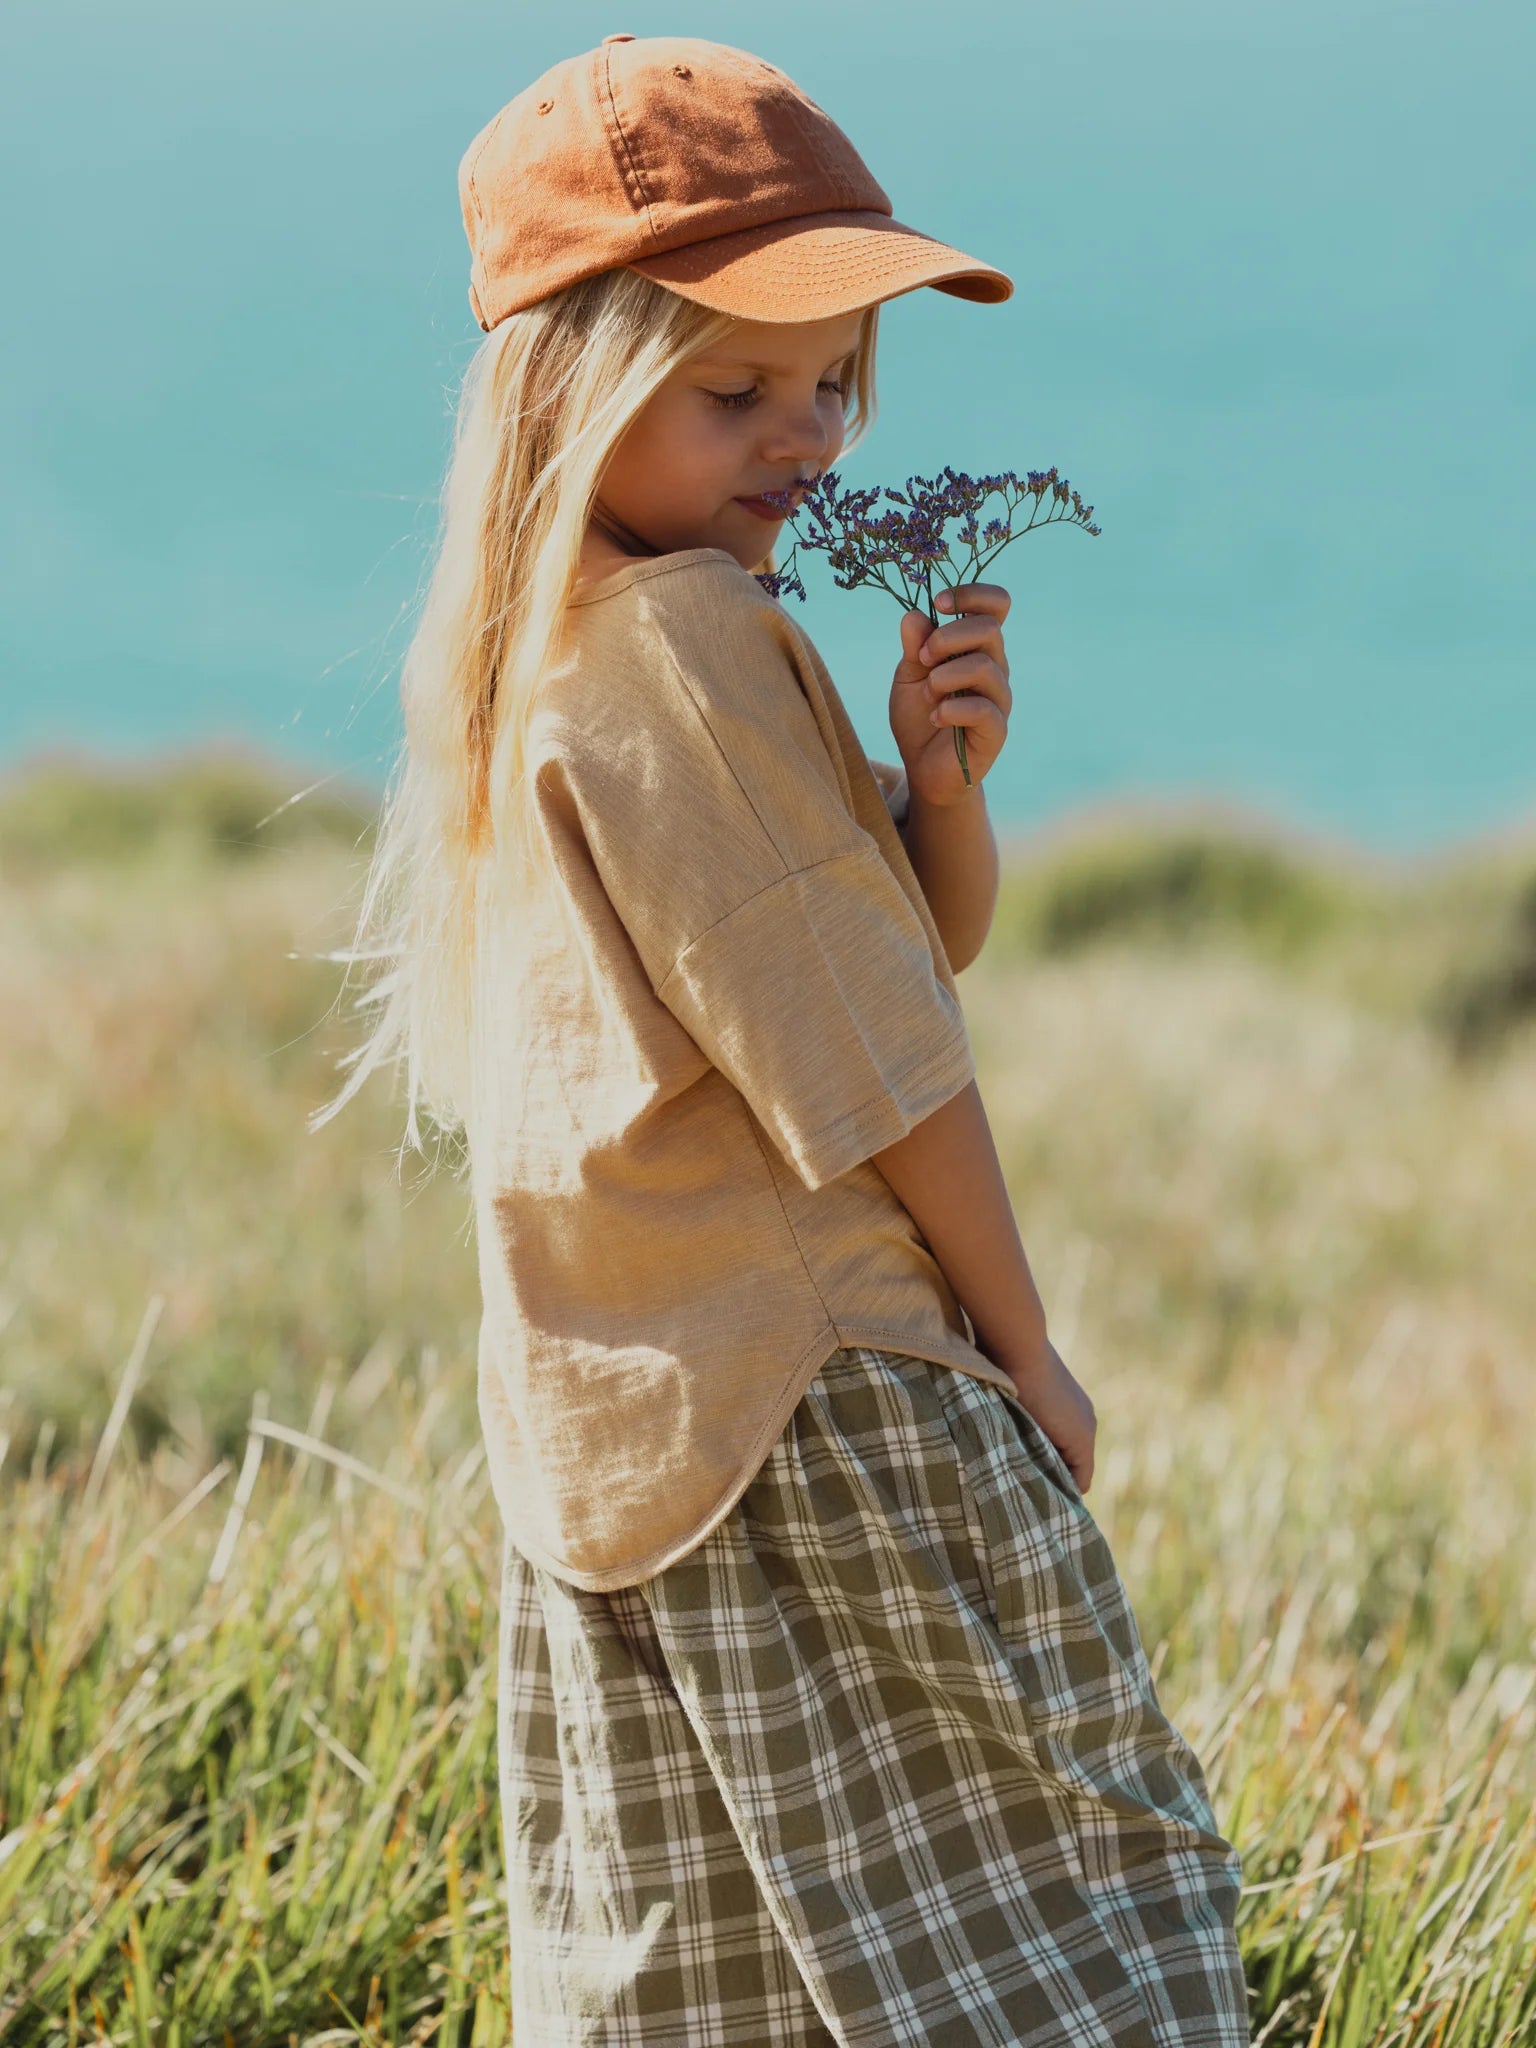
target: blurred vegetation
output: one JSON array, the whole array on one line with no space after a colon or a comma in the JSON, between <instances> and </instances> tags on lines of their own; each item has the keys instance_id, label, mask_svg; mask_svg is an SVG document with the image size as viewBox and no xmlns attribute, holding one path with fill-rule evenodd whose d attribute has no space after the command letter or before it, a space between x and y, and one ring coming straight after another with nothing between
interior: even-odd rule
<instances>
[{"instance_id":1,"label":"blurred vegetation","mask_svg":"<svg viewBox=\"0 0 1536 2048\"><path fill-rule=\"evenodd\" d=\"M109 767L71 759L45 761L0 785L0 869L12 877L80 866L135 864L168 857L239 860L261 853L327 843L367 850L372 838L375 804L367 791L340 789L328 781L307 789L285 783L279 769L254 754L202 751L142 768Z\"/></svg>"},{"instance_id":2,"label":"blurred vegetation","mask_svg":"<svg viewBox=\"0 0 1536 2048\"><path fill-rule=\"evenodd\" d=\"M988 960L1062 957L1114 942L1177 955L1213 946L1272 961L1311 985L1332 987L1369 1009L1419 1016L1457 1058L1483 1057L1536 1019L1536 843L1403 865L1346 858L1301 844L1280 844L1258 832L1174 822L1159 825L1110 823L1006 870L988 950Z\"/></svg>"},{"instance_id":3,"label":"blurred vegetation","mask_svg":"<svg viewBox=\"0 0 1536 2048\"><path fill-rule=\"evenodd\" d=\"M1357 889L1346 877L1291 852L1227 834L1176 827L1157 832L1116 827L1012 878L999 917L1000 935L1020 950L1050 955L1067 953L1116 936L1169 945L1215 935L1284 956L1297 954L1323 940L1360 909Z\"/></svg>"},{"instance_id":4,"label":"blurred vegetation","mask_svg":"<svg viewBox=\"0 0 1536 2048\"><path fill-rule=\"evenodd\" d=\"M1432 998L1431 1015L1450 1043L1463 1056L1480 1057L1498 1049L1506 1037L1536 1016L1536 873L1525 878L1501 913L1498 929L1473 958L1450 969Z\"/></svg>"},{"instance_id":5,"label":"blurred vegetation","mask_svg":"<svg viewBox=\"0 0 1536 2048\"><path fill-rule=\"evenodd\" d=\"M368 852L365 797L294 793L279 771L210 759L124 779L58 770L0 792L0 2026L0 2043L496 2043L508 2040L494 1751L495 1596L501 1535L479 1444L474 1371L479 1291L466 1187L398 1151L401 1111L381 1076L325 1130L305 1130L358 1033L326 951L349 940ZM1219 1816L1244 1853L1243 1941L1255 2034L1271 2048L1507 2048L1536 2041L1536 1260L1536 1033L1530 1029L1536 858L1513 849L1393 870L1217 829L1116 823L1009 865L992 942L961 984L986 1102L1054 1338L1095 1399L1101 1436L1090 1505L1119 1561L1166 1706L1206 1763Z\"/></svg>"}]
</instances>

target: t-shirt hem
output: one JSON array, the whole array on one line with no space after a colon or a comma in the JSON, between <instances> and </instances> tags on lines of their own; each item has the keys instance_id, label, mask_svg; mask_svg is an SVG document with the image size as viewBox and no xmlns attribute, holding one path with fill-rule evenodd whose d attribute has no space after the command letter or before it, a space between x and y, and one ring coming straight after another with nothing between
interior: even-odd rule
<instances>
[{"instance_id":1,"label":"t-shirt hem","mask_svg":"<svg viewBox=\"0 0 1536 2048\"><path fill-rule=\"evenodd\" d=\"M526 1542L508 1528L508 1541L531 1563L580 1591L609 1592L639 1584L678 1562L700 1545L731 1511L756 1476L806 1390L829 1356L839 1348L862 1346L893 1351L957 1370L1017 1396L1012 1378L962 1338L933 1339L911 1331L859 1322L834 1322L819 1332L799 1361L732 1480L713 1506L688 1530L637 1561L607 1566L597 1570L580 1570L535 1543Z\"/></svg>"}]
</instances>

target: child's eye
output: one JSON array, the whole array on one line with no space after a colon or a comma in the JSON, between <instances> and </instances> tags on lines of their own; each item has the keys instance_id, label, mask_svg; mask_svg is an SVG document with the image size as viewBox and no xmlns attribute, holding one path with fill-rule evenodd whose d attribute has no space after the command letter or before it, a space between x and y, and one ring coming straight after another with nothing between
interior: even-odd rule
<instances>
[{"instance_id":1,"label":"child's eye","mask_svg":"<svg viewBox=\"0 0 1536 2048\"><path fill-rule=\"evenodd\" d=\"M722 394L713 392L706 392L706 396L719 406L729 409L746 409L757 396L756 388L752 387L743 392ZM819 388L843 395L843 386L837 380L824 380Z\"/></svg>"}]
</instances>

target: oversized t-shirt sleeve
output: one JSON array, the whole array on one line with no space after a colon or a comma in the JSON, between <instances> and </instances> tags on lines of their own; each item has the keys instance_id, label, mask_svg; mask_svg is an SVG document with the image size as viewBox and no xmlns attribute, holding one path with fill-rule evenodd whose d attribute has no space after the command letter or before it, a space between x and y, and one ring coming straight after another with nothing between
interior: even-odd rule
<instances>
[{"instance_id":1,"label":"oversized t-shirt sleeve","mask_svg":"<svg viewBox=\"0 0 1536 2048\"><path fill-rule=\"evenodd\" d=\"M788 1164L814 1190L906 1134L975 1076L970 1040L957 998L937 972L925 925L876 841L848 810L830 753L771 609L739 590L727 563L719 575L657 577L642 585L644 628L627 689L592 706L567 771L578 796L585 839L608 896L634 943L657 996L740 1093Z\"/></svg>"},{"instance_id":2,"label":"oversized t-shirt sleeve","mask_svg":"<svg viewBox=\"0 0 1536 2048\"><path fill-rule=\"evenodd\" d=\"M909 790L905 765L888 763L869 756L869 766L883 797L892 820L899 826L905 823L909 807Z\"/></svg>"}]
</instances>

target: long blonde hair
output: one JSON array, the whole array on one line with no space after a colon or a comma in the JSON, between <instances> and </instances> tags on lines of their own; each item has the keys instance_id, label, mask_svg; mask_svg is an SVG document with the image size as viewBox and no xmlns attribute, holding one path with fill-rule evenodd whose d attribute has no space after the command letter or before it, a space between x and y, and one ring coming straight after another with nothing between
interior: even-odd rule
<instances>
[{"instance_id":1,"label":"long blonde hair","mask_svg":"<svg viewBox=\"0 0 1536 2048\"><path fill-rule=\"evenodd\" d=\"M465 369L442 493L436 556L400 677L405 730L384 794L353 945L329 958L380 968L352 1007L379 1013L372 1029L338 1064L352 1071L341 1091L308 1119L311 1131L331 1120L381 1063L406 1066L405 1145L423 1151L419 1110L450 1140L462 1136L470 1097L476 887L486 857L499 849L531 884L540 864L532 804L521 800L529 718L539 681L555 658L592 508L611 452L673 369L734 331L739 321L693 302L626 268L584 279L507 318L486 334ZM874 359L879 306L870 306L841 380L851 400L844 448L863 438L875 416Z\"/></svg>"}]
</instances>

